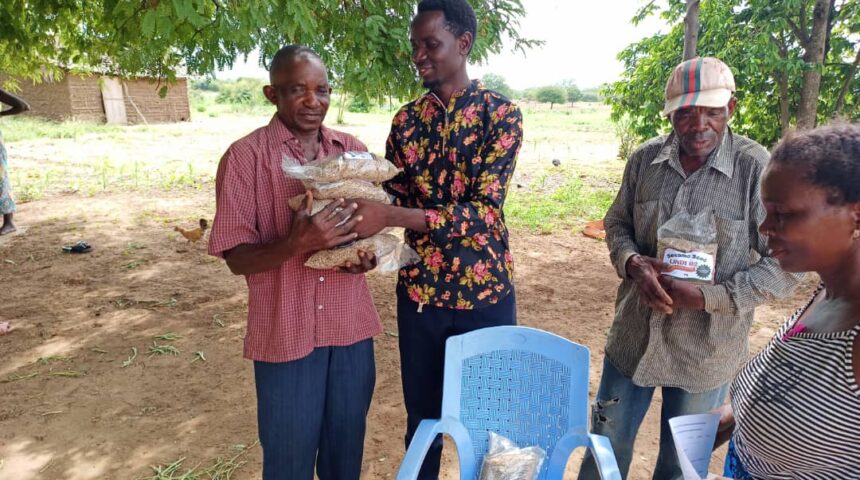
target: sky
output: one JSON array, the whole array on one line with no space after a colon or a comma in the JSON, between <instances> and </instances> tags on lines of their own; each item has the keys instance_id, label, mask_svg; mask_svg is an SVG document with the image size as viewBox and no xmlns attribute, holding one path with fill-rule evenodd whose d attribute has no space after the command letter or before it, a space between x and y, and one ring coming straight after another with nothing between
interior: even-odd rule
<instances>
[{"instance_id":1,"label":"sky","mask_svg":"<svg viewBox=\"0 0 860 480\"><path fill-rule=\"evenodd\" d=\"M633 26L630 21L644 0L521 0L527 14L519 24L522 37L545 41L544 45L528 51L526 56L519 52L513 53L506 47L501 54L492 56L482 65L471 65L468 72L472 78L479 78L488 73L495 73L503 76L512 88L519 89L558 83L563 80L572 80L581 88L593 87L616 80L623 68L616 55L629 44L667 28L658 18L650 18L638 26ZM246 63L240 58L232 70L217 73L219 79L243 77L267 78L265 70L257 65L257 56L252 54Z\"/></svg>"}]
</instances>

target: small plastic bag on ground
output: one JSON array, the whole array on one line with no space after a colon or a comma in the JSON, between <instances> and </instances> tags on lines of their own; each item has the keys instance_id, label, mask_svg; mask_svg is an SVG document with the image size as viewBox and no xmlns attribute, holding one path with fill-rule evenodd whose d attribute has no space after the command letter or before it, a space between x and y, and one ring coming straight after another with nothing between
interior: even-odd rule
<instances>
[{"instance_id":1,"label":"small plastic bag on ground","mask_svg":"<svg viewBox=\"0 0 860 480\"><path fill-rule=\"evenodd\" d=\"M484 458L481 470L480 480L533 480L537 479L546 455L545 451L539 447L535 446L520 448L509 439L493 432L489 432L489 449Z\"/></svg>"},{"instance_id":2,"label":"small plastic bag on ground","mask_svg":"<svg viewBox=\"0 0 860 480\"><path fill-rule=\"evenodd\" d=\"M330 269L345 266L346 262L355 265L360 264L361 260L358 255L359 250L377 257L377 266L373 271L384 273L396 271L402 267L416 262L418 258L417 253L409 247L399 238L393 234L382 233L328 250L323 250L315 253L305 262L305 266L316 269Z\"/></svg>"},{"instance_id":3,"label":"small plastic bag on ground","mask_svg":"<svg viewBox=\"0 0 860 480\"><path fill-rule=\"evenodd\" d=\"M348 151L329 156L323 159L309 162L302 165L295 159L285 156L283 162L282 168L288 176L304 181L308 181L316 183L325 183L346 180L360 180L379 183L390 179L398 174L400 170L387 160L369 152L362 152Z\"/></svg>"},{"instance_id":4,"label":"small plastic bag on ground","mask_svg":"<svg viewBox=\"0 0 860 480\"><path fill-rule=\"evenodd\" d=\"M668 270L662 273L677 279L708 284L714 284L717 249L717 237L715 213L712 207L707 207L695 215L683 211L675 215L658 228L658 259L668 265Z\"/></svg>"}]
</instances>

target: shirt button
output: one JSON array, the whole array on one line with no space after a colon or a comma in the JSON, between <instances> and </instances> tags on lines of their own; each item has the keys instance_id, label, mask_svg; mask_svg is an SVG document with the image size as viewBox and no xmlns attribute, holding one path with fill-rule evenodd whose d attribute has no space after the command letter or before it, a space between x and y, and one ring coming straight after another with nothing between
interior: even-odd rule
<instances>
[{"instance_id":1,"label":"shirt button","mask_svg":"<svg viewBox=\"0 0 860 480\"><path fill-rule=\"evenodd\" d=\"M322 310L323 309L323 305L318 305L318 310Z\"/></svg>"},{"instance_id":2,"label":"shirt button","mask_svg":"<svg viewBox=\"0 0 860 480\"><path fill-rule=\"evenodd\" d=\"M324 282L325 278L321 276L320 278L319 276L319 281L322 282Z\"/></svg>"}]
</instances>

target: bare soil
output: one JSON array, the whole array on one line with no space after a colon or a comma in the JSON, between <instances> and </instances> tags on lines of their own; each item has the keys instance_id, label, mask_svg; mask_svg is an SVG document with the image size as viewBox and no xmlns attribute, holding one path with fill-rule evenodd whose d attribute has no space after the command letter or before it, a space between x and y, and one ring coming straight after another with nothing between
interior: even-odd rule
<instances>
[{"instance_id":1,"label":"bare soil","mask_svg":"<svg viewBox=\"0 0 860 480\"><path fill-rule=\"evenodd\" d=\"M195 227L197 218L213 218L213 192L207 188L200 191L119 193L87 197L76 195L57 196L19 206L20 234L0 238L0 321L10 321L17 330L0 339L0 479L140 479L153 475L151 466L165 465L185 457L183 468L211 466L217 457L233 457L239 445L250 446L233 478L260 478L260 450L256 440L255 401L251 363L241 357L246 307L246 289L243 278L232 276L221 261L207 256L203 242L191 246L172 229L176 225ZM514 230L512 240L516 263L519 323L557 333L591 348L591 392L596 391L618 280L609 262L605 245L570 231L544 236ZM370 284L385 330L376 340L377 383L365 445L363 479L393 478L402 455L405 414L402 400L397 347L393 275L370 275ZM640 434L631 479L648 480L657 451L659 397L655 400ZM762 347L786 314L803 300L808 288L791 299L760 309L751 336L753 352ZM91 253L76 255L62 253L60 246L84 239L94 245ZM443 478L456 479L456 454L446 449ZM178 348L178 354L149 355L153 342ZM178 335L177 340L153 340L166 332ZM570 461L569 477L573 479L579 462ZM716 455L712 470L718 470L722 455Z\"/></svg>"}]
</instances>

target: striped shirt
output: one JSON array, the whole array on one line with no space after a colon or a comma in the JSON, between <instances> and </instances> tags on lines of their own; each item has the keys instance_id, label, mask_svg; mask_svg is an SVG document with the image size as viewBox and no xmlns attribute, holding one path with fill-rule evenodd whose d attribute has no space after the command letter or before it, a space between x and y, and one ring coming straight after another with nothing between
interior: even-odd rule
<instances>
[{"instance_id":1,"label":"striped shirt","mask_svg":"<svg viewBox=\"0 0 860 480\"><path fill-rule=\"evenodd\" d=\"M307 254L291 258L269 270L245 276L249 290L248 311L248 326L244 344L244 356L252 360L270 362L285 362L305 357L316 347L331 346L347 346L381 333L381 325L364 275L357 275L330 270L316 270L305 267ZM268 124L232 144L221 159L216 176L216 213L209 242L209 254L220 257L236 246L244 244L256 245L269 243L287 236L293 216L287 201L293 196L304 193L305 189L299 181L286 177L281 168L283 155L287 155L303 162L304 156L301 144L275 115ZM317 158L349 150L366 151L366 147L353 136L323 127L320 131L320 150Z\"/></svg>"},{"instance_id":2,"label":"striped shirt","mask_svg":"<svg viewBox=\"0 0 860 480\"><path fill-rule=\"evenodd\" d=\"M731 400L736 422L734 437L736 453L747 471L754 478L779 479L860 479L860 388L854 375L852 356L854 341L860 330L860 324L847 331L828 333L801 332L783 339L812 301L785 323L761 353L754 357L740 372L731 388Z\"/></svg>"},{"instance_id":3,"label":"striped shirt","mask_svg":"<svg viewBox=\"0 0 860 480\"><path fill-rule=\"evenodd\" d=\"M611 259L622 281L617 293L615 318L607 340L606 355L615 367L638 385L678 387L696 393L714 389L729 382L748 356L748 334L756 306L773 299L789 296L801 277L784 273L769 255L765 237L757 231L766 214L760 198L760 178L769 158L768 152L760 145L727 129L722 142L702 167L688 176L680 164L678 139L674 134L650 140L637 149L627 163L621 187L604 220ZM705 301L705 311L682 310L668 316L641 305L638 288L626 274L626 262L634 254L657 257L657 228L679 212L697 213L709 206L713 207L717 217L717 253L714 285L701 286Z\"/></svg>"}]
</instances>

